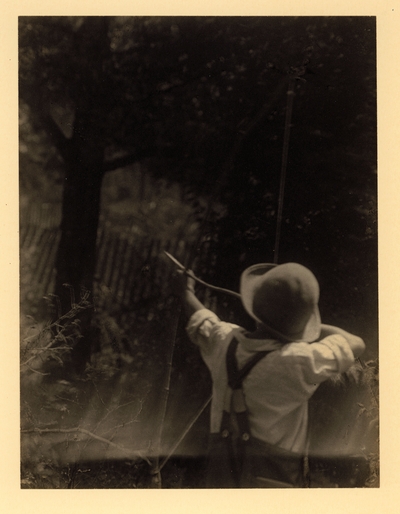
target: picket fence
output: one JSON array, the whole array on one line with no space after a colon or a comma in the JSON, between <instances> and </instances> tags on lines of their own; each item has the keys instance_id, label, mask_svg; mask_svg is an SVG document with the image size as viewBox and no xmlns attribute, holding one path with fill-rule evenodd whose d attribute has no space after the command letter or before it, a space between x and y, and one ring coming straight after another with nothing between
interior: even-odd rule
<instances>
[{"instance_id":1,"label":"picket fence","mask_svg":"<svg viewBox=\"0 0 400 514\"><path fill-rule=\"evenodd\" d=\"M101 221L99 226L97 242L97 262L94 287L94 300L97 307L120 312L146 307L164 298L170 291L171 274L175 271L175 267L163 252L168 251L185 265L193 252L193 244L180 239L171 240L151 238L121 232ZM33 205L21 211L20 220L21 303L25 300L33 301L52 292L54 287L55 273L55 260L60 238L60 215L58 210L47 206ZM207 262L208 245L203 245L196 252L196 256L203 262ZM206 304L213 300L205 298Z\"/></svg>"}]
</instances>

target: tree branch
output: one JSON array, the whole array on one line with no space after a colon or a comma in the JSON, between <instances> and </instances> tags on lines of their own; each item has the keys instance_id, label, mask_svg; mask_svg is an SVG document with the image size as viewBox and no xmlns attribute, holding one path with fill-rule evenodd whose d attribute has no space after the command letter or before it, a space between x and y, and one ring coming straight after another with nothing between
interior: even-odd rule
<instances>
[{"instance_id":1,"label":"tree branch","mask_svg":"<svg viewBox=\"0 0 400 514\"><path fill-rule=\"evenodd\" d=\"M36 433L40 434L57 433L62 433L66 434L73 433L82 433L88 436L93 439L97 440L121 451L125 453L130 456L136 456L141 458L149 464L152 464L144 454L143 456L143 450L133 450L126 448L111 441L107 439L97 435L91 432L86 429L79 427L72 427L74 428L62 429L63 428L55 429L41 429L37 428L21 430L21 433Z\"/></svg>"},{"instance_id":2,"label":"tree branch","mask_svg":"<svg viewBox=\"0 0 400 514\"><path fill-rule=\"evenodd\" d=\"M41 116L41 119L44 126L48 135L58 150L63 159L66 161L70 156L72 144L72 141L66 137L58 125L53 118L50 113L48 113Z\"/></svg>"},{"instance_id":3,"label":"tree branch","mask_svg":"<svg viewBox=\"0 0 400 514\"><path fill-rule=\"evenodd\" d=\"M37 119L39 125L43 128L51 141L57 149L64 160L67 160L70 154L72 146L72 140L66 137L48 110L48 107L45 100L38 94L35 95L31 87L26 91L21 85L20 90L20 96L29 107L33 116L33 123Z\"/></svg>"},{"instance_id":4,"label":"tree branch","mask_svg":"<svg viewBox=\"0 0 400 514\"><path fill-rule=\"evenodd\" d=\"M121 157L106 161L103 163L102 172L104 174L109 171L112 171L127 166L136 162L143 158L151 156L155 152L146 151L141 152L137 152Z\"/></svg>"},{"instance_id":5,"label":"tree branch","mask_svg":"<svg viewBox=\"0 0 400 514\"><path fill-rule=\"evenodd\" d=\"M174 158L178 157L182 155L181 149L174 147L163 148L154 146L148 148L140 149L130 154L110 160L103 162L102 173L104 174L109 171L111 171L128 166L143 159L159 155L167 159Z\"/></svg>"}]
</instances>

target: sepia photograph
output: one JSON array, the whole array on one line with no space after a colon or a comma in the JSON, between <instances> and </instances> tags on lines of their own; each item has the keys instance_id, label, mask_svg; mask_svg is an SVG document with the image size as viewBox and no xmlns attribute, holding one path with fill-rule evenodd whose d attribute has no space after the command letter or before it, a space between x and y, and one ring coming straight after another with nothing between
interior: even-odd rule
<instances>
[{"instance_id":1,"label":"sepia photograph","mask_svg":"<svg viewBox=\"0 0 400 514\"><path fill-rule=\"evenodd\" d=\"M19 16L18 20L20 404L20 489L189 489L380 488L378 299L377 16Z\"/></svg>"}]
</instances>

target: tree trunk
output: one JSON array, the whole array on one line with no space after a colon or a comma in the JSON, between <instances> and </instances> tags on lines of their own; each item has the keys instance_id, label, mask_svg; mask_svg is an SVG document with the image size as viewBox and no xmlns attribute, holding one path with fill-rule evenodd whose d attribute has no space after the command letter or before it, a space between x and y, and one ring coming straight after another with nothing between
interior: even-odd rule
<instances>
[{"instance_id":1,"label":"tree trunk","mask_svg":"<svg viewBox=\"0 0 400 514\"><path fill-rule=\"evenodd\" d=\"M85 153L85 157L81 159L72 159L67 164L63 197L61 232L61 238L56 259L56 276L55 293L59 300L62 314L69 311L73 303L79 303L83 291L88 290L93 296L93 285L96 263L96 244L100 205L102 177L101 170L103 159L102 152L98 149L94 154L89 148L81 153ZM80 315L83 338L78 341L71 355L73 368L77 371L82 369L90 357L92 342L92 332L90 328L92 309L88 309Z\"/></svg>"},{"instance_id":2,"label":"tree trunk","mask_svg":"<svg viewBox=\"0 0 400 514\"><path fill-rule=\"evenodd\" d=\"M76 57L79 71L75 85L75 113L72 137L69 141L68 149L64 154L66 169L62 208L61 237L56 259L56 276L55 293L59 299L63 315L71 309L71 303L80 303L82 290L89 290L93 296L93 285L96 263L96 243L100 209L101 190L106 142L108 102L108 84L103 75L103 70L109 55L108 19L100 17L87 17L75 35ZM72 355L72 365L76 371L81 370L90 357L92 342L92 331L90 327L92 310L88 309L80 316L83 337L75 345Z\"/></svg>"},{"instance_id":3,"label":"tree trunk","mask_svg":"<svg viewBox=\"0 0 400 514\"><path fill-rule=\"evenodd\" d=\"M71 299L69 289L63 285L68 284L73 287L76 304L80 301L81 287L93 292L93 280L96 262L96 243L100 203L100 199L102 178L99 173L88 173L87 169L76 168L68 170L63 197L61 232L61 237L56 260L56 280L55 293L60 297L62 312L67 312L71 307ZM86 165L93 167L100 166L97 161Z\"/></svg>"}]
</instances>

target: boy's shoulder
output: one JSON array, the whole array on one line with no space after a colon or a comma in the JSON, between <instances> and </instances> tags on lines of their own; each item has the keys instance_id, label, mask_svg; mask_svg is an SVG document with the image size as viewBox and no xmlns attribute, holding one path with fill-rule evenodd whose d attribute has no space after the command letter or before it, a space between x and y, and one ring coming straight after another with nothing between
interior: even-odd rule
<instances>
[{"instance_id":1,"label":"boy's shoulder","mask_svg":"<svg viewBox=\"0 0 400 514\"><path fill-rule=\"evenodd\" d=\"M346 338L339 334L333 334L313 343L299 342L288 343L282 347L281 356L289 360L294 360L306 362L313 366L331 366L334 362L341 372L345 368L354 363L354 356L350 346Z\"/></svg>"},{"instance_id":2,"label":"boy's shoulder","mask_svg":"<svg viewBox=\"0 0 400 514\"><path fill-rule=\"evenodd\" d=\"M306 342L291 342L287 343L282 346L281 355L284 357L292 357L296 358L307 357L316 357L325 356L331 359L332 352L335 348L343 345L348 346L346 339L343 336L335 337L330 336L321 340L310 343Z\"/></svg>"}]
</instances>

